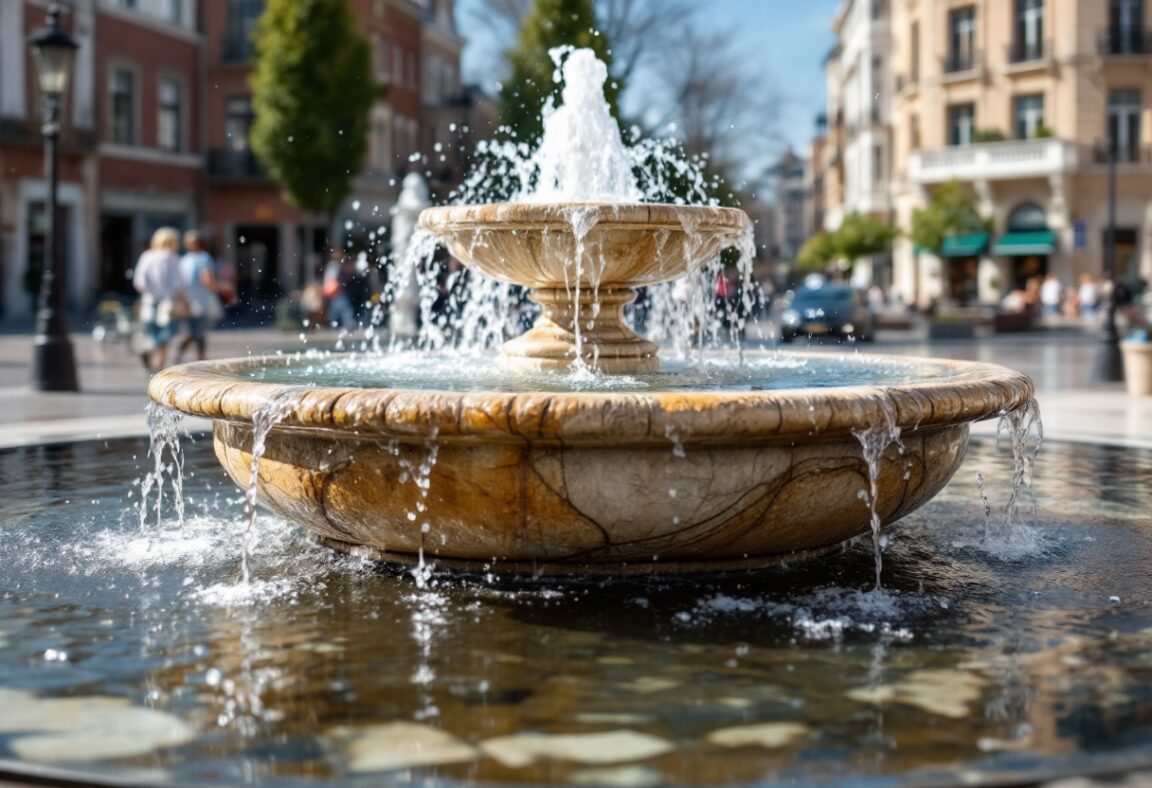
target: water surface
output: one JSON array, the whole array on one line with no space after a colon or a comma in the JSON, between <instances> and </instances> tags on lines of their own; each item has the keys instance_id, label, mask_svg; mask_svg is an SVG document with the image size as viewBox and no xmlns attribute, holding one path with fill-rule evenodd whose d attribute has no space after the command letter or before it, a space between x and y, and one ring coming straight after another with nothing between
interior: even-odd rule
<instances>
[{"instance_id":1,"label":"water surface","mask_svg":"<svg viewBox=\"0 0 1152 788\"><path fill-rule=\"evenodd\" d=\"M137 441L100 442L0 451L0 756L9 768L52 768L154 783L285 784L455 782L611 784L811 782L987 782L1122 768L1152 760L1152 452L1049 444L1037 461L1036 508L1027 497L1014 530L1002 524L1012 474L1009 448L977 440L959 474L938 499L887 531L883 595L870 594L873 565L868 541L813 564L723 577L514 581L433 573L430 587L420 589L406 572L381 568L317 548L298 529L264 514L258 521L250 587L239 583L243 501L202 440L186 448L187 523L141 529L136 509L147 444ZM993 519L987 522L974 476L983 475Z\"/></svg>"}]
</instances>

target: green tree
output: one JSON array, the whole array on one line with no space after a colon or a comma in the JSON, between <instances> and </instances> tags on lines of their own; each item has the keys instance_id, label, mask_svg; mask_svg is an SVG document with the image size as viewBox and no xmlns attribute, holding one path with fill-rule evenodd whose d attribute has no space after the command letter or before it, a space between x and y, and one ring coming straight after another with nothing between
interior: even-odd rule
<instances>
[{"instance_id":1,"label":"green tree","mask_svg":"<svg viewBox=\"0 0 1152 788\"><path fill-rule=\"evenodd\" d=\"M947 237L962 234L987 231L989 222L980 216L975 195L969 187L955 180L944 183L935 189L927 206L914 211L909 236L915 245L927 251L938 253Z\"/></svg>"},{"instance_id":2,"label":"green tree","mask_svg":"<svg viewBox=\"0 0 1152 788\"><path fill-rule=\"evenodd\" d=\"M512 71L500 94L500 118L503 125L509 128L516 139L527 142L535 141L542 133L541 111L547 98L558 96L559 88L553 78L555 67L548 50L565 45L590 49L611 68L612 64L609 43L604 35L598 32L591 0L535 0L524 21L517 46L507 53ZM614 114L618 117L617 101L620 85L610 77L604 91Z\"/></svg>"},{"instance_id":3,"label":"green tree","mask_svg":"<svg viewBox=\"0 0 1152 788\"><path fill-rule=\"evenodd\" d=\"M255 31L256 56L251 81L255 121L250 133L250 144L269 174L281 184L289 200L302 210L332 217L350 192L353 176L360 170L367 147L369 109L381 91L371 75L371 46L361 34L348 0L269 0Z\"/></svg>"},{"instance_id":4,"label":"green tree","mask_svg":"<svg viewBox=\"0 0 1152 788\"><path fill-rule=\"evenodd\" d=\"M851 263L861 257L882 253L889 250L898 233L895 227L871 215L854 212L846 217L835 232L834 243L837 254Z\"/></svg>"},{"instance_id":5,"label":"green tree","mask_svg":"<svg viewBox=\"0 0 1152 788\"><path fill-rule=\"evenodd\" d=\"M799 273L823 273L828 265L838 256L835 239L832 233L821 231L810 237L799 251L794 262L794 270Z\"/></svg>"}]
</instances>

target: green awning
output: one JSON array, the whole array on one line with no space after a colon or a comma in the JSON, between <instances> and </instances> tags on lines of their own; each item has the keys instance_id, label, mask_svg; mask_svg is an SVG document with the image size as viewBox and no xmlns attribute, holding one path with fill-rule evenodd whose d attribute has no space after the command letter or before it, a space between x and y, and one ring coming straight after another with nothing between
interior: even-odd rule
<instances>
[{"instance_id":1,"label":"green awning","mask_svg":"<svg viewBox=\"0 0 1152 788\"><path fill-rule=\"evenodd\" d=\"M939 257L950 258L962 258L979 256L987 247L989 236L988 232L979 232L949 236L944 239L939 253Z\"/></svg>"},{"instance_id":2,"label":"green awning","mask_svg":"<svg viewBox=\"0 0 1152 788\"><path fill-rule=\"evenodd\" d=\"M1049 255L1055 251L1056 237L1055 232L1050 230L1034 230L1010 232L1001 235L994 244L991 251L992 255L1009 256Z\"/></svg>"}]
</instances>

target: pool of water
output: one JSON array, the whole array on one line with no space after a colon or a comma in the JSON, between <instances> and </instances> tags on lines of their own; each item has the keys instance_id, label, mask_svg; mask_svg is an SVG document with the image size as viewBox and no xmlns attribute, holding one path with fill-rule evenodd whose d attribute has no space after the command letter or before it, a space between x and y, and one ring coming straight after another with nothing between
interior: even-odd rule
<instances>
[{"instance_id":1,"label":"pool of water","mask_svg":"<svg viewBox=\"0 0 1152 788\"><path fill-rule=\"evenodd\" d=\"M907 384L927 380L963 381L973 373L936 362L856 354L826 355L759 351L745 354L710 352L706 360L663 359L658 373L631 375L598 375L579 371L571 373L536 372L502 369L490 353L480 355L437 353L346 354L319 352L285 355L277 362L259 364L241 373L249 379L273 383L318 386L481 392L562 392L737 391Z\"/></svg>"},{"instance_id":2,"label":"pool of water","mask_svg":"<svg viewBox=\"0 0 1152 788\"><path fill-rule=\"evenodd\" d=\"M883 593L873 594L870 542L803 566L715 577L571 580L464 577L435 572L424 589L407 573L332 553L311 543L302 530L264 515L257 520L249 586L240 582L244 502L201 439L185 446L185 523L177 527L169 495L162 526L137 512L148 443L135 440L85 443L0 451L0 772L34 771L63 779L273 785L463 782L646 785L774 782L899 784L988 783L1152 766L1152 452L1077 445L1046 444L1037 462L1034 503L1027 494L1016 523L1004 523L1012 469L1010 447L977 440L952 484L933 502L888 530ZM977 473L992 514L986 519Z\"/></svg>"}]
</instances>

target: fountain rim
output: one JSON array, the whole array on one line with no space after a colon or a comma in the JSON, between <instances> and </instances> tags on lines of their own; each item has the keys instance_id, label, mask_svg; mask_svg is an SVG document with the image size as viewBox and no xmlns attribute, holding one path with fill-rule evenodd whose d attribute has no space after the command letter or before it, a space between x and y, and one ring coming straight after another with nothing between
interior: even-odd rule
<instances>
[{"instance_id":1,"label":"fountain rim","mask_svg":"<svg viewBox=\"0 0 1152 788\"><path fill-rule=\"evenodd\" d=\"M299 358L284 355L186 363L163 371L151 378L147 392L154 401L190 415L250 425L254 415L277 397L289 406L277 429L322 430L375 439L572 444L612 446L686 444L794 443L849 436L856 430L884 424L886 411L894 416L894 425L906 431L980 421L1025 406L1034 397L1034 382L1022 373L992 363L942 359L853 354L860 361L940 366L959 373L953 378L930 378L902 384L741 391L563 392L513 392L311 386L264 382L241 376L255 367L293 363ZM788 353L796 357L829 358L824 353Z\"/></svg>"},{"instance_id":2,"label":"fountain rim","mask_svg":"<svg viewBox=\"0 0 1152 788\"><path fill-rule=\"evenodd\" d=\"M738 208L685 204L596 201L565 201L561 202L511 202L482 204L433 206L422 210L418 220L419 226L425 230L441 232L455 228L519 230L538 228L553 228L571 230L573 213L578 212L591 212L596 214L595 226L632 230L671 229L679 231L732 233L745 230L750 221L746 213ZM686 217L691 217L688 227L684 224Z\"/></svg>"}]
</instances>

